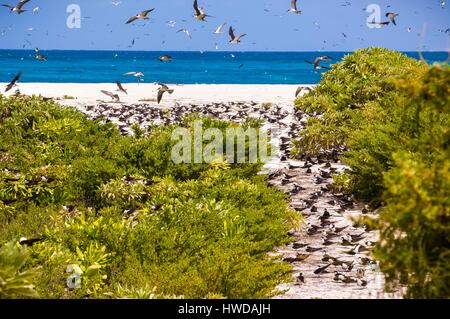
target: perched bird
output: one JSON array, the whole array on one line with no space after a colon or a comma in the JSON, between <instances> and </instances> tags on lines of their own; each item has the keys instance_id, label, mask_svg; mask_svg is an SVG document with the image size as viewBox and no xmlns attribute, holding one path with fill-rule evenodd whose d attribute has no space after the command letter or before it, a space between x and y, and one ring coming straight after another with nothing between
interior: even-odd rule
<instances>
[{"instance_id":1,"label":"perched bird","mask_svg":"<svg viewBox=\"0 0 450 319\"><path fill-rule=\"evenodd\" d=\"M338 234L349 227L348 225L346 226L340 227L336 227L333 223L330 227L330 229L334 231L337 235Z\"/></svg>"},{"instance_id":2,"label":"perched bird","mask_svg":"<svg viewBox=\"0 0 450 319\"><path fill-rule=\"evenodd\" d=\"M235 44L237 44L241 42L241 38L245 36L246 36L246 34L240 35L242 36L235 36L234 32L235 30L230 25L229 31L229 35L231 39L229 42Z\"/></svg>"},{"instance_id":3,"label":"perched bird","mask_svg":"<svg viewBox=\"0 0 450 319\"><path fill-rule=\"evenodd\" d=\"M188 39L192 39L192 38L190 34L189 30L185 29L181 29L176 32L178 33L182 32L184 33L190 38Z\"/></svg>"},{"instance_id":4,"label":"perched bird","mask_svg":"<svg viewBox=\"0 0 450 319\"><path fill-rule=\"evenodd\" d=\"M148 14L154 10L154 8L148 10L146 10L139 13L135 16L131 17L126 23L127 24L129 24L139 19L148 20L149 20Z\"/></svg>"},{"instance_id":5,"label":"perched bird","mask_svg":"<svg viewBox=\"0 0 450 319\"><path fill-rule=\"evenodd\" d=\"M222 31L223 27L228 23L222 23L221 25L217 27L215 31L214 30L213 34L222 34Z\"/></svg>"},{"instance_id":6,"label":"perched bird","mask_svg":"<svg viewBox=\"0 0 450 319\"><path fill-rule=\"evenodd\" d=\"M370 258L366 257L360 257L359 256L358 261L361 265L365 266L371 263L373 261Z\"/></svg>"},{"instance_id":7,"label":"perched bird","mask_svg":"<svg viewBox=\"0 0 450 319\"><path fill-rule=\"evenodd\" d=\"M115 102L120 102L120 99L118 95L111 92L105 90L101 90L102 93L110 97L111 97L111 99Z\"/></svg>"},{"instance_id":8,"label":"perched bird","mask_svg":"<svg viewBox=\"0 0 450 319\"><path fill-rule=\"evenodd\" d=\"M305 278L303 274L301 272L297 277L297 281L303 283L305 283Z\"/></svg>"},{"instance_id":9,"label":"perched bird","mask_svg":"<svg viewBox=\"0 0 450 319\"><path fill-rule=\"evenodd\" d=\"M344 283L348 284L357 282L357 279L353 278L349 276L342 275L341 277L341 281Z\"/></svg>"},{"instance_id":10,"label":"perched bird","mask_svg":"<svg viewBox=\"0 0 450 319\"><path fill-rule=\"evenodd\" d=\"M173 57L169 55L163 55L159 57L159 60L162 62L166 62L173 61Z\"/></svg>"},{"instance_id":11,"label":"perched bird","mask_svg":"<svg viewBox=\"0 0 450 319\"><path fill-rule=\"evenodd\" d=\"M315 247L307 246L305 250L306 252L310 252L310 253L322 250L324 248L319 247L313 248Z\"/></svg>"},{"instance_id":12,"label":"perched bird","mask_svg":"<svg viewBox=\"0 0 450 319\"><path fill-rule=\"evenodd\" d=\"M25 245L27 246L31 246L38 242L43 241L43 238L36 238L28 239L24 237L23 237L19 239L19 244L23 246Z\"/></svg>"},{"instance_id":13,"label":"perched bird","mask_svg":"<svg viewBox=\"0 0 450 319\"><path fill-rule=\"evenodd\" d=\"M198 7L198 1L196 0L194 0L194 5L193 3L194 11L194 18L200 21L205 21L205 17L211 17L205 13L203 9Z\"/></svg>"},{"instance_id":14,"label":"perched bird","mask_svg":"<svg viewBox=\"0 0 450 319\"><path fill-rule=\"evenodd\" d=\"M395 25L397 25L395 19L398 15L399 17L399 14L391 12L387 12L389 13L386 13L386 17L388 17L391 22Z\"/></svg>"},{"instance_id":15,"label":"perched bird","mask_svg":"<svg viewBox=\"0 0 450 319\"><path fill-rule=\"evenodd\" d=\"M297 243L293 243L292 246L293 249L299 249L304 247L308 245L304 243L300 243L296 242Z\"/></svg>"},{"instance_id":16,"label":"perched bird","mask_svg":"<svg viewBox=\"0 0 450 319\"><path fill-rule=\"evenodd\" d=\"M321 61L328 61L332 59L331 57L327 56L319 56L314 59L314 62L308 61L310 60L305 60L306 63L312 64L314 65L314 69L319 69L317 68L324 69L331 69L328 67L324 66L320 66L319 63Z\"/></svg>"},{"instance_id":17,"label":"perched bird","mask_svg":"<svg viewBox=\"0 0 450 319\"><path fill-rule=\"evenodd\" d=\"M361 279L358 278L357 280L357 284L362 287L366 287L368 283L367 280Z\"/></svg>"},{"instance_id":18,"label":"perched bird","mask_svg":"<svg viewBox=\"0 0 450 319\"><path fill-rule=\"evenodd\" d=\"M46 58L43 54L39 53L39 49L37 47L35 50L36 54L35 57L37 60L46 61L48 60Z\"/></svg>"},{"instance_id":19,"label":"perched bird","mask_svg":"<svg viewBox=\"0 0 450 319\"><path fill-rule=\"evenodd\" d=\"M357 278L361 279L365 276L365 272L364 269L360 268L356 271Z\"/></svg>"},{"instance_id":20,"label":"perched bird","mask_svg":"<svg viewBox=\"0 0 450 319\"><path fill-rule=\"evenodd\" d=\"M118 88L117 91L123 92L123 93L127 94L127 90L123 88L122 84L121 82L117 80L118 81L115 81L116 84Z\"/></svg>"},{"instance_id":21,"label":"perched bird","mask_svg":"<svg viewBox=\"0 0 450 319\"><path fill-rule=\"evenodd\" d=\"M335 281L340 281L344 280L346 276L344 274L337 272L336 271L333 279Z\"/></svg>"},{"instance_id":22,"label":"perched bird","mask_svg":"<svg viewBox=\"0 0 450 319\"><path fill-rule=\"evenodd\" d=\"M14 78L6 87L5 92L7 92L17 85L16 83L18 82L22 74L21 70Z\"/></svg>"},{"instance_id":23,"label":"perched bird","mask_svg":"<svg viewBox=\"0 0 450 319\"><path fill-rule=\"evenodd\" d=\"M155 204L157 205L152 205L151 208L152 210L157 211L161 209L163 205L159 204Z\"/></svg>"},{"instance_id":24,"label":"perched bird","mask_svg":"<svg viewBox=\"0 0 450 319\"><path fill-rule=\"evenodd\" d=\"M322 244L326 246L328 246L334 244L334 242L333 242L327 238L322 238Z\"/></svg>"},{"instance_id":25,"label":"perched bird","mask_svg":"<svg viewBox=\"0 0 450 319\"><path fill-rule=\"evenodd\" d=\"M326 269L332 265L331 263L329 264L328 264L324 266L318 267L318 268L314 270L314 274L318 274L317 275L327 272L326 270L328 270Z\"/></svg>"},{"instance_id":26,"label":"perched bird","mask_svg":"<svg viewBox=\"0 0 450 319\"><path fill-rule=\"evenodd\" d=\"M157 102L159 105L161 101L164 93L167 92L170 94L171 94L175 91L173 89L169 89L167 85L160 83L157 84L161 86L160 88L159 88L157 96Z\"/></svg>"},{"instance_id":27,"label":"perched bird","mask_svg":"<svg viewBox=\"0 0 450 319\"><path fill-rule=\"evenodd\" d=\"M291 263L296 262L300 262L305 260L310 256L309 254L305 254L297 253L295 257L286 257L282 259L284 260L282 261Z\"/></svg>"},{"instance_id":28,"label":"perched bird","mask_svg":"<svg viewBox=\"0 0 450 319\"><path fill-rule=\"evenodd\" d=\"M15 6L14 7L10 5L3 4L2 6L9 8L11 13L17 12L16 13L20 14L26 11L27 10L22 10L22 8L26 3L30 1L31 0L20 0L18 4Z\"/></svg>"},{"instance_id":29,"label":"perched bird","mask_svg":"<svg viewBox=\"0 0 450 319\"><path fill-rule=\"evenodd\" d=\"M291 8L287 11L290 13L299 14L303 11L297 9L297 0L291 0Z\"/></svg>"},{"instance_id":30,"label":"perched bird","mask_svg":"<svg viewBox=\"0 0 450 319\"><path fill-rule=\"evenodd\" d=\"M354 266L354 262L341 262L341 266L344 271L350 271L352 270Z\"/></svg>"}]
</instances>

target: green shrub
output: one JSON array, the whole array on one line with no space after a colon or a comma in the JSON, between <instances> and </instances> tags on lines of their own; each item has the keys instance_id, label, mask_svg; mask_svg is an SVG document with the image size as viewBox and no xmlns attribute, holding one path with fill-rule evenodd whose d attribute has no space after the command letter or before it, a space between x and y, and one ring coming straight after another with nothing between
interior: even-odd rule
<instances>
[{"instance_id":1,"label":"green shrub","mask_svg":"<svg viewBox=\"0 0 450 319\"><path fill-rule=\"evenodd\" d=\"M430 66L424 65L399 53L381 49L368 49L358 51L338 63L327 73L315 92L297 101L297 106L307 112L320 112L321 117L310 120L309 125L295 144L297 154L315 155L334 149L341 151L343 162L351 168L344 173L334 177L334 191L352 193L378 207L384 203L379 210L380 218L369 223L381 229L381 239L376 248L375 255L381 262L381 268L387 274L387 288L398 288L400 284L408 286L406 297L423 298L446 298L450 296L449 264L450 244L449 240L450 202L449 146L450 141L450 68L446 64Z\"/></svg>"},{"instance_id":2,"label":"green shrub","mask_svg":"<svg viewBox=\"0 0 450 319\"><path fill-rule=\"evenodd\" d=\"M26 250L13 242L9 242L0 247L0 298L14 298L37 297L38 295L32 282L33 282L37 274L36 270L31 269L25 270L24 267L29 256Z\"/></svg>"},{"instance_id":3,"label":"green shrub","mask_svg":"<svg viewBox=\"0 0 450 319\"><path fill-rule=\"evenodd\" d=\"M29 256L26 267L30 269L40 267L41 271L32 281L41 298L159 298L168 297L205 298L260 298L272 295L277 284L288 279L290 266L269 258L266 253L288 241L287 231L299 225L299 218L289 208L284 194L267 186L266 177L258 175L262 164L231 164L220 158L210 164L175 164L171 161L172 133L177 126L153 127L147 132L134 127L135 136L122 136L113 124L90 120L72 109L62 107L50 101L44 102L40 97L0 97L0 228L0 244L17 240L21 237L38 237L44 240L29 248ZM192 116L181 125L193 133L193 120L202 120L203 128L216 127L223 132L236 124ZM243 127L258 127L259 121L248 120Z\"/></svg>"}]
</instances>

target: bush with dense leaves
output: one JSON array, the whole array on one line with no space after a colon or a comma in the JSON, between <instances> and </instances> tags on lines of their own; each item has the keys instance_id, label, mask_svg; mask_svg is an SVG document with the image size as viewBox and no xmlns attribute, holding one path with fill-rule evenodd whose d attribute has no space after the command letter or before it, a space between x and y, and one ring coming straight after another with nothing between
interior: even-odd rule
<instances>
[{"instance_id":1,"label":"bush with dense leaves","mask_svg":"<svg viewBox=\"0 0 450 319\"><path fill-rule=\"evenodd\" d=\"M357 51L332 67L313 93L297 100L297 106L303 111L321 116L311 120L295 145L297 154L317 155L322 152L337 148L342 154L341 159L351 168L345 173L335 176L335 190L354 194L376 206L385 203L379 210L380 218L374 223L381 231L381 239L375 250L375 255L381 262L381 266L387 277L388 288L397 288L402 285L407 285L407 296L421 298L450 297L450 208L450 175L449 168L450 150L450 68L446 64L428 66L397 52L374 48Z\"/></svg>"},{"instance_id":2,"label":"bush with dense leaves","mask_svg":"<svg viewBox=\"0 0 450 319\"><path fill-rule=\"evenodd\" d=\"M27 249L29 256L25 265L20 264L17 269L32 269L40 272L31 280L41 298L137 298L177 297L196 298L222 297L229 298L261 298L273 295L275 286L289 278L290 265L271 259L267 254L276 246L288 242L287 232L299 222L298 216L289 208L284 194L267 186L266 177L257 174L262 164L229 164L218 161L210 164L186 164L176 165L170 160L172 146L171 133L177 126L152 127L149 132L137 131L135 136L122 136L113 124L89 120L81 113L35 97L0 97L0 240L0 245L23 237L44 239ZM237 125L203 117L203 128L216 127L222 130ZM191 130L194 118L190 118L182 125ZM36 295L22 293L16 297L32 297ZM16 276L17 270L7 275Z\"/></svg>"}]
</instances>

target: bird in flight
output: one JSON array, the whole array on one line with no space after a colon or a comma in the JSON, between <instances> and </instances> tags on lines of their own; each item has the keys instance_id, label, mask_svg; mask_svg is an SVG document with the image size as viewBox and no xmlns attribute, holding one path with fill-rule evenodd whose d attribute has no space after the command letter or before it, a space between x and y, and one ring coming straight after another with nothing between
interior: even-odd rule
<instances>
[{"instance_id":1,"label":"bird in flight","mask_svg":"<svg viewBox=\"0 0 450 319\"><path fill-rule=\"evenodd\" d=\"M20 0L18 4L14 7L10 5L3 4L2 6L9 8L11 13L18 12L16 13L20 14L26 11L27 10L22 10L22 8L26 3L30 1L31 0Z\"/></svg>"},{"instance_id":2,"label":"bird in flight","mask_svg":"<svg viewBox=\"0 0 450 319\"><path fill-rule=\"evenodd\" d=\"M113 5L117 7L118 6L122 3L121 1L113 2L115 1L111 2Z\"/></svg>"},{"instance_id":3,"label":"bird in flight","mask_svg":"<svg viewBox=\"0 0 450 319\"><path fill-rule=\"evenodd\" d=\"M299 14L303 11L297 9L297 0L291 0L291 8L287 11L290 13Z\"/></svg>"},{"instance_id":4,"label":"bird in flight","mask_svg":"<svg viewBox=\"0 0 450 319\"><path fill-rule=\"evenodd\" d=\"M112 101L116 103L116 102L120 102L120 99L118 95L113 93L109 91L103 90L101 90L101 94L102 93L108 96L112 99Z\"/></svg>"},{"instance_id":5,"label":"bird in flight","mask_svg":"<svg viewBox=\"0 0 450 319\"><path fill-rule=\"evenodd\" d=\"M298 97L300 93L305 92L311 92L311 89L308 87L303 87L301 86L297 88L295 95L296 99Z\"/></svg>"},{"instance_id":6,"label":"bird in flight","mask_svg":"<svg viewBox=\"0 0 450 319\"><path fill-rule=\"evenodd\" d=\"M141 78L145 76L144 73L140 72L136 72L132 71L134 72L128 72L122 75L128 76L132 75L133 76L139 79L138 80L138 81L142 81L143 79Z\"/></svg>"},{"instance_id":7,"label":"bird in flight","mask_svg":"<svg viewBox=\"0 0 450 319\"><path fill-rule=\"evenodd\" d=\"M177 22L172 20L168 21L167 20L167 24L168 26L173 28L173 26L174 28Z\"/></svg>"},{"instance_id":8,"label":"bird in flight","mask_svg":"<svg viewBox=\"0 0 450 319\"><path fill-rule=\"evenodd\" d=\"M116 82L115 82L118 88L117 91L122 92L126 94L128 94L126 89L124 89L121 82L117 80Z\"/></svg>"},{"instance_id":9,"label":"bird in flight","mask_svg":"<svg viewBox=\"0 0 450 319\"><path fill-rule=\"evenodd\" d=\"M131 17L126 23L127 24L129 24L139 19L149 20L148 14L154 10L154 8L151 9L147 10L146 10L139 13L135 16Z\"/></svg>"},{"instance_id":10,"label":"bird in flight","mask_svg":"<svg viewBox=\"0 0 450 319\"><path fill-rule=\"evenodd\" d=\"M16 83L18 82L22 74L21 70L14 78L6 87L5 92L7 92L17 85Z\"/></svg>"},{"instance_id":11,"label":"bird in flight","mask_svg":"<svg viewBox=\"0 0 450 319\"><path fill-rule=\"evenodd\" d=\"M182 32L184 33L190 38L188 39L192 39L192 38L190 34L189 30L185 29L181 29L176 32L178 33Z\"/></svg>"},{"instance_id":12,"label":"bird in flight","mask_svg":"<svg viewBox=\"0 0 450 319\"><path fill-rule=\"evenodd\" d=\"M390 21L381 22L371 21L373 22L368 22L368 24L382 26L386 26L390 24Z\"/></svg>"},{"instance_id":13,"label":"bird in flight","mask_svg":"<svg viewBox=\"0 0 450 319\"><path fill-rule=\"evenodd\" d=\"M319 65L319 62L322 61L328 61L332 59L331 57L327 56L319 56L314 59L314 62L308 61L310 60L305 60L306 63L313 64L315 70L319 68L320 69L331 69L328 67Z\"/></svg>"},{"instance_id":14,"label":"bird in flight","mask_svg":"<svg viewBox=\"0 0 450 319\"><path fill-rule=\"evenodd\" d=\"M230 25L229 31L229 35L231 39L229 42L235 44L241 43L241 38L247 35L245 34L244 34L240 36L236 36L234 33L235 30Z\"/></svg>"},{"instance_id":15,"label":"bird in flight","mask_svg":"<svg viewBox=\"0 0 450 319\"><path fill-rule=\"evenodd\" d=\"M223 27L228 23L223 23L219 26L218 26L214 32L214 34L222 34L222 31Z\"/></svg>"},{"instance_id":16,"label":"bird in flight","mask_svg":"<svg viewBox=\"0 0 450 319\"><path fill-rule=\"evenodd\" d=\"M43 54L39 53L39 49L37 47L35 50L36 53L35 57L37 60L46 61L47 61L47 59Z\"/></svg>"},{"instance_id":17,"label":"bird in flight","mask_svg":"<svg viewBox=\"0 0 450 319\"><path fill-rule=\"evenodd\" d=\"M387 12L389 13L386 13L386 17L388 17L391 22L395 25L397 25L395 19L398 15L399 17L399 14L391 12Z\"/></svg>"},{"instance_id":18,"label":"bird in flight","mask_svg":"<svg viewBox=\"0 0 450 319\"><path fill-rule=\"evenodd\" d=\"M207 17L211 17L204 12L203 8L199 8L198 5L198 1L196 0L194 0L194 5L193 3L194 11L194 18L200 21L206 21L205 18Z\"/></svg>"},{"instance_id":19,"label":"bird in flight","mask_svg":"<svg viewBox=\"0 0 450 319\"><path fill-rule=\"evenodd\" d=\"M173 61L173 57L169 55L163 55L159 57L159 60L162 62L166 62Z\"/></svg>"},{"instance_id":20,"label":"bird in flight","mask_svg":"<svg viewBox=\"0 0 450 319\"><path fill-rule=\"evenodd\" d=\"M157 84L161 86L159 89L157 95L157 102L159 105L161 101L164 93L167 92L170 94L171 94L175 91L173 89L169 89L169 87L167 85L160 83Z\"/></svg>"}]
</instances>

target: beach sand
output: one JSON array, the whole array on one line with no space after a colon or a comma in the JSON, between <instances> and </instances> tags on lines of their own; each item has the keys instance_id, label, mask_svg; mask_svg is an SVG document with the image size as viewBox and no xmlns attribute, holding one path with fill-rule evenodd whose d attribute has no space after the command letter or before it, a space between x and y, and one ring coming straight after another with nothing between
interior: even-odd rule
<instances>
[{"instance_id":1,"label":"beach sand","mask_svg":"<svg viewBox=\"0 0 450 319\"><path fill-rule=\"evenodd\" d=\"M161 105L173 105L175 102L180 103L200 103L223 102L248 102L253 101L257 103L294 103L296 89L300 85L227 85L199 84L197 85L169 85L169 87L175 91L172 95L165 93ZM87 84L63 83L19 83L18 86L22 94L31 95L41 95L45 97L58 98L62 98L64 95L76 98L75 100L65 99L61 99L61 104L70 105L91 104L100 101L111 102L110 98L100 92L100 90L106 90L116 93L117 86L113 83ZM121 93L119 94L121 101L126 104L149 103L156 103L157 90L160 87L156 84L135 83L133 84L123 84L124 88L128 90L128 95ZM9 95L14 94L15 88L4 95ZM6 83L0 83L0 88L6 87Z\"/></svg>"}]
</instances>

